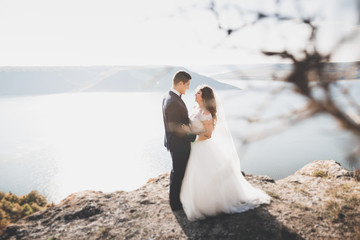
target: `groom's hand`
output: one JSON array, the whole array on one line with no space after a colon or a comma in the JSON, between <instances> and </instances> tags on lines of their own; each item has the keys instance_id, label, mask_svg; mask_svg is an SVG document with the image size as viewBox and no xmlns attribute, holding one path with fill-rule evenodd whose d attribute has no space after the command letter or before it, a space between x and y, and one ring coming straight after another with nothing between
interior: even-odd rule
<instances>
[{"instance_id":1,"label":"groom's hand","mask_svg":"<svg viewBox=\"0 0 360 240\"><path fill-rule=\"evenodd\" d=\"M182 124L174 122L169 122L168 124L169 128L169 131L173 133L178 137L182 137L186 135L186 131L183 128Z\"/></svg>"}]
</instances>

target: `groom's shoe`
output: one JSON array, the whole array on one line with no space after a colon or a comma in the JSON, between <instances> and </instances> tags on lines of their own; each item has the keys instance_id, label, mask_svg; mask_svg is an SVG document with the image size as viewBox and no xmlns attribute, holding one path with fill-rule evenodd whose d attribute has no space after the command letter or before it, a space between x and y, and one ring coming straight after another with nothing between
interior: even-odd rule
<instances>
[{"instance_id":1,"label":"groom's shoe","mask_svg":"<svg viewBox=\"0 0 360 240\"><path fill-rule=\"evenodd\" d=\"M184 209L181 207L177 207L179 208L172 208L172 210L173 212L178 211L180 211Z\"/></svg>"},{"instance_id":2,"label":"groom's shoe","mask_svg":"<svg viewBox=\"0 0 360 240\"><path fill-rule=\"evenodd\" d=\"M172 211L176 211L183 210L183 209L182 205L174 205L176 206L171 206Z\"/></svg>"}]
</instances>

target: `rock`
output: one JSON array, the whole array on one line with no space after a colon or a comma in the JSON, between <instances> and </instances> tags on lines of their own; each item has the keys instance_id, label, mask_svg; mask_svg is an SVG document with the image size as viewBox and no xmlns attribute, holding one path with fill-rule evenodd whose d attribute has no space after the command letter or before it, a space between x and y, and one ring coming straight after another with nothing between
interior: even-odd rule
<instances>
[{"instance_id":1,"label":"rock","mask_svg":"<svg viewBox=\"0 0 360 240\"><path fill-rule=\"evenodd\" d=\"M20 227L21 226L15 225L11 225L9 226L5 229L5 233L4 235L12 236L16 235Z\"/></svg>"},{"instance_id":2,"label":"rock","mask_svg":"<svg viewBox=\"0 0 360 240\"><path fill-rule=\"evenodd\" d=\"M338 163L333 160L319 161L321 160L315 160L315 161L306 165L295 173L295 175L305 175L309 176L328 177L333 177L337 178L342 177L351 177L351 172L344 168Z\"/></svg>"},{"instance_id":3,"label":"rock","mask_svg":"<svg viewBox=\"0 0 360 240\"><path fill-rule=\"evenodd\" d=\"M360 183L349 177L351 173L334 161L316 161L305 166L292 175L276 181L266 176L245 175L246 179L253 185L264 190L272 197L271 205L263 205L255 209L239 214L224 214L199 221L193 222L188 221L183 211L171 212L168 201L168 192L169 174L163 174L156 178L150 180L143 187L131 192L119 191L112 193L105 193L93 191L85 191L72 194L58 204L43 211L29 216L6 228L0 239L24 239L28 240L39 239L142 239L342 239L344 235L348 239L360 239L360 217L358 205L360 204Z\"/></svg>"},{"instance_id":4,"label":"rock","mask_svg":"<svg viewBox=\"0 0 360 240\"><path fill-rule=\"evenodd\" d=\"M69 214L64 215L64 220L69 221L76 219L86 219L93 216L94 215L100 214L102 212L100 207L96 205L87 205L73 212L67 213Z\"/></svg>"},{"instance_id":5,"label":"rock","mask_svg":"<svg viewBox=\"0 0 360 240\"><path fill-rule=\"evenodd\" d=\"M43 218L44 216L39 212L37 212L27 217L27 220L32 221L39 220Z\"/></svg>"}]
</instances>

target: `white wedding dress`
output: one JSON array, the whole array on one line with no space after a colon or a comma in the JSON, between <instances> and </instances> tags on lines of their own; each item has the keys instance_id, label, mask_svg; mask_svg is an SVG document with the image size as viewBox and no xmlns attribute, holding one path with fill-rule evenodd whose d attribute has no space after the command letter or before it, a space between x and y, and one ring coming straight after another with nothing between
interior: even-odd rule
<instances>
[{"instance_id":1,"label":"white wedding dress","mask_svg":"<svg viewBox=\"0 0 360 240\"><path fill-rule=\"evenodd\" d=\"M227 129L225 119L220 119L218 114L218 120L214 131L210 139L202 141L196 141L191 144L191 151L181 189L180 198L187 217L190 221L201 219L207 216L213 216L222 213L236 213L245 211L256 207L262 204L266 204L270 203L270 197L260 189L255 188L249 184L243 176L240 169L240 163L231 135ZM198 133L204 131L204 127L202 121L212 119L211 114L205 115L199 107L195 108L190 116L190 126L192 131Z\"/></svg>"}]
</instances>

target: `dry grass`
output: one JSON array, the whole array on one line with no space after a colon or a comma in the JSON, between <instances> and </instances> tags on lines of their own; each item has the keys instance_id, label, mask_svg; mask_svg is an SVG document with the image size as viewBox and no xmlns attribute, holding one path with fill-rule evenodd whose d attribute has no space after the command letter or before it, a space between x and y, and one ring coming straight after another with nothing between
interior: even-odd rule
<instances>
[{"instance_id":1,"label":"dry grass","mask_svg":"<svg viewBox=\"0 0 360 240\"><path fill-rule=\"evenodd\" d=\"M353 176L356 181L360 181L360 170L358 169L354 171Z\"/></svg>"},{"instance_id":2,"label":"dry grass","mask_svg":"<svg viewBox=\"0 0 360 240\"><path fill-rule=\"evenodd\" d=\"M316 171L314 171L313 174L313 176L318 177L327 177L328 176L328 172L320 170Z\"/></svg>"},{"instance_id":3,"label":"dry grass","mask_svg":"<svg viewBox=\"0 0 360 240\"><path fill-rule=\"evenodd\" d=\"M280 196L276 193L270 191L266 191L267 194L271 197L275 199L280 199Z\"/></svg>"},{"instance_id":4,"label":"dry grass","mask_svg":"<svg viewBox=\"0 0 360 240\"><path fill-rule=\"evenodd\" d=\"M334 223L340 223L339 228L345 228L349 231L355 233L355 239L360 239L360 216L358 212L358 208L360 204L360 196L359 191L355 188L358 183L354 182L350 182L345 184L334 186L327 191L329 198L325 202L323 211L319 213L323 217Z\"/></svg>"},{"instance_id":5,"label":"dry grass","mask_svg":"<svg viewBox=\"0 0 360 240\"><path fill-rule=\"evenodd\" d=\"M304 204L298 203L294 203L290 206L293 207L297 208L303 211L308 211L312 210L312 208Z\"/></svg>"}]
</instances>

